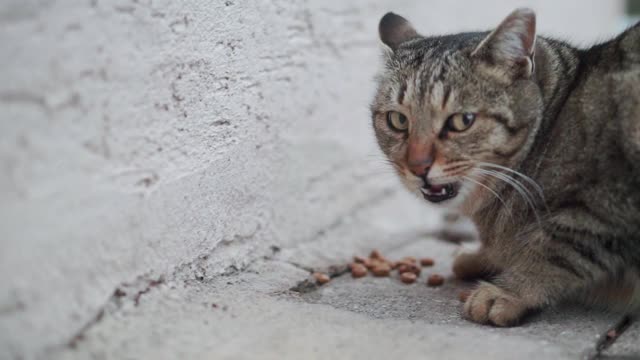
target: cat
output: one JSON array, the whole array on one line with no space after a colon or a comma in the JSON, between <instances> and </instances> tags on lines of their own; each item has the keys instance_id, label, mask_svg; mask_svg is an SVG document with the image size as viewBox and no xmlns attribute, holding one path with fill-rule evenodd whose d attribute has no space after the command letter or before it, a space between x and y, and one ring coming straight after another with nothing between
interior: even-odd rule
<instances>
[{"instance_id":1,"label":"cat","mask_svg":"<svg viewBox=\"0 0 640 360\"><path fill-rule=\"evenodd\" d=\"M480 233L481 248L475 253L463 254L454 260L453 273L461 279L484 279L465 301L463 315L472 321L499 326L516 326L529 312L570 299L601 296L612 306L614 302L626 311L636 312L640 303L640 22L612 40L586 49L578 49L564 42L536 35L536 17L532 9L520 8L512 12L492 31L428 37L419 35L407 19L389 12L379 22L379 35L384 47L384 67L376 78L377 88L371 107L372 120L378 144L409 191L431 203L458 210L472 219Z\"/></svg>"}]
</instances>

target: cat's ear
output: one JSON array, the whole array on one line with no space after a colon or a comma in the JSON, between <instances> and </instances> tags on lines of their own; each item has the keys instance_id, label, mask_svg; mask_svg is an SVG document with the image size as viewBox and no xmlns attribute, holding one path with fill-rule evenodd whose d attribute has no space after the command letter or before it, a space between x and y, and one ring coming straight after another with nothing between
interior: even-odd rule
<instances>
[{"instance_id":1,"label":"cat's ear","mask_svg":"<svg viewBox=\"0 0 640 360\"><path fill-rule=\"evenodd\" d=\"M402 17L391 12L389 12L383 16L379 24L379 35L382 42L394 51L397 49L400 44L413 38L420 37L409 21Z\"/></svg>"},{"instance_id":2,"label":"cat's ear","mask_svg":"<svg viewBox=\"0 0 640 360\"><path fill-rule=\"evenodd\" d=\"M533 61L536 37L536 18L533 10L526 8L519 8L514 11L505 18L498 27L487 36L475 49L471 54L472 58L480 61L492 67L496 66L501 68L502 72L514 77L528 77L532 75L534 67Z\"/></svg>"}]
</instances>

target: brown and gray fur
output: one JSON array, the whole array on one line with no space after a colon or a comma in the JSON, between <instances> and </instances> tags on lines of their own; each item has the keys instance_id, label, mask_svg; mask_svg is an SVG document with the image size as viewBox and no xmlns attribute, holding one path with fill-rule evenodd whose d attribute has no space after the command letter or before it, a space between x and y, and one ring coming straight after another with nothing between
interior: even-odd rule
<instances>
[{"instance_id":1,"label":"brown and gray fur","mask_svg":"<svg viewBox=\"0 0 640 360\"><path fill-rule=\"evenodd\" d=\"M482 282L465 303L464 315L473 321L503 326L516 325L529 311L578 297L601 298L612 306L636 312L640 305L640 23L611 40L587 49L578 49L566 43L535 35L535 13L528 9L516 9L493 31L430 37L419 36L407 20L390 12L380 22L380 37L385 46L385 65L377 80L377 92L371 108L374 128L380 146L409 190L421 197L425 181L434 184L457 182L461 186L457 196L443 203L471 217L479 231L482 245L478 253L461 255L454 263L454 274L463 279L491 278L491 282ZM446 119L454 113L478 113L473 126L462 132L441 133ZM409 128L403 133L391 130L385 118L388 111L400 112L408 118ZM426 181L413 170L421 164L426 168Z\"/></svg>"}]
</instances>

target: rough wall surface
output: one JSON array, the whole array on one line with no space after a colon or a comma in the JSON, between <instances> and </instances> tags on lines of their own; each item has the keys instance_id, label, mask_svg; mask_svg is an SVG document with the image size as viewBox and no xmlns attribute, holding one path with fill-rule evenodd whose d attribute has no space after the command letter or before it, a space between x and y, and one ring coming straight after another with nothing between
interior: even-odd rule
<instances>
[{"instance_id":1,"label":"rough wall surface","mask_svg":"<svg viewBox=\"0 0 640 360\"><path fill-rule=\"evenodd\" d=\"M409 16L426 33L490 27L519 2L495 1L488 12L485 5L460 2L395 1L387 0L365 1L113 0L9 0L0 5L0 279L0 358L30 356L64 343L91 318L120 283L148 284L166 277L210 277L242 269L250 261L275 249L309 242L360 209L402 195L376 151L369 126L367 109L378 52L376 25L381 15L390 9ZM548 29L565 29L564 35L579 40L595 39L596 31L612 24L619 9L607 2L571 1L558 13L548 0L536 4L541 16L549 14ZM561 27L567 14L587 3L591 5L570 29ZM396 211L427 217L429 212L408 201Z\"/></svg>"}]
</instances>

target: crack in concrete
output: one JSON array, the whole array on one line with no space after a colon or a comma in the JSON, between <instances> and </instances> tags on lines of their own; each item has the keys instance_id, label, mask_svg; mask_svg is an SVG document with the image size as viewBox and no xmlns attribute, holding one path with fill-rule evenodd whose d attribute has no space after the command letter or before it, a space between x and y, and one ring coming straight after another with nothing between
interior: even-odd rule
<instances>
[{"instance_id":1,"label":"crack in concrete","mask_svg":"<svg viewBox=\"0 0 640 360\"><path fill-rule=\"evenodd\" d=\"M164 279L165 278L161 277L156 280L150 280L145 288L136 292L133 298L134 302L135 305L138 306L140 302L140 298L145 294L149 292L153 288L158 286L164 283ZM115 296L119 295L117 291L121 289L116 289L115 293L114 291L114 296ZM127 294L125 293L123 292L123 294Z\"/></svg>"},{"instance_id":2,"label":"crack in concrete","mask_svg":"<svg viewBox=\"0 0 640 360\"><path fill-rule=\"evenodd\" d=\"M205 251L200 255L190 261L181 264L175 267L172 273L171 277L175 279L179 278L194 279L198 281L204 281L208 278L214 278L218 276L230 276L243 271L249 266L251 262L247 261L243 263L233 263L225 266L224 269L215 271L212 275L210 270L208 275L206 270L211 269L209 261L216 252L220 250L228 247L245 245L256 238L263 226L258 222L255 227L249 233L241 234L237 233L230 237L226 237L222 239L212 247ZM263 256L264 259L274 256L281 249L276 246L271 246L268 251L272 253Z\"/></svg>"},{"instance_id":3,"label":"crack in concrete","mask_svg":"<svg viewBox=\"0 0 640 360\"><path fill-rule=\"evenodd\" d=\"M105 313L105 309L111 302L111 298L104 307L100 309L94 317L77 331L67 343L66 341L66 347L73 349L76 349L81 341L85 339L85 335L91 328L97 324L103 319Z\"/></svg>"},{"instance_id":4,"label":"crack in concrete","mask_svg":"<svg viewBox=\"0 0 640 360\"><path fill-rule=\"evenodd\" d=\"M314 272L314 269L311 267L295 262L287 260L283 260L284 262L302 270L312 273ZM265 259L268 260L272 260L270 259Z\"/></svg>"},{"instance_id":5,"label":"crack in concrete","mask_svg":"<svg viewBox=\"0 0 640 360\"><path fill-rule=\"evenodd\" d=\"M102 305L94 316L87 322L72 336L70 340L64 343L64 346L73 349L77 348L80 342L85 339L87 332L101 321L107 313L112 313L119 310L124 304L125 299L131 300L135 306L139 306L141 297L149 292L154 288L159 286L165 282L164 276L161 276L156 279L152 279L140 277L135 281L131 283L123 283L117 287L107 301ZM133 288L133 291L128 289Z\"/></svg>"},{"instance_id":6,"label":"crack in concrete","mask_svg":"<svg viewBox=\"0 0 640 360\"><path fill-rule=\"evenodd\" d=\"M195 276L185 276L190 279L194 278L199 281L205 281L206 271L206 263L216 251L225 246L231 246L237 244L242 244L255 238L258 234L262 226L259 225L251 234L243 235L236 234L232 239L224 239L210 249L204 254L199 256L191 261L182 264L173 271L174 278L181 274L192 272ZM394 195L398 190L390 188L386 188L365 200L354 204L346 213L341 215L334 221L316 231L313 236L298 243L296 247L312 242L343 225L346 217L351 216ZM213 274L213 277L220 276L230 276L246 270L250 265L252 261L248 261L243 264L233 264L229 265L220 273ZM269 248L270 253L261 257L265 260L273 260L275 255L281 251L280 247L273 245ZM311 267L285 260L289 264L311 273L314 271Z\"/></svg>"},{"instance_id":7,"label":"crack in concrete","mask_svg":"<svg viewBox=\"0 0 640 360\"><path fill-rule=\"evenodd\" d=\"M304 294L315 291L321 286L317 284L314 279L307 278L299 282L294 286L289 289L289 291L296 292L300 294ZM332 280L345 274L349 273L349 265L332 265L328 267L326 272ZM298 268L309 271L311 275L315 270L311 268L301 266L295 263L290 262L286 262Z\"/></svg>"}]
</instances>

